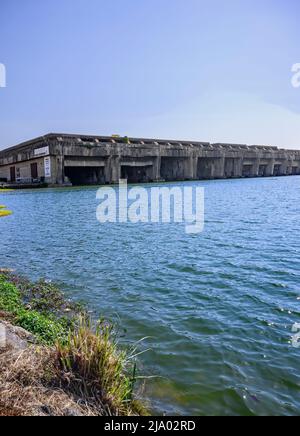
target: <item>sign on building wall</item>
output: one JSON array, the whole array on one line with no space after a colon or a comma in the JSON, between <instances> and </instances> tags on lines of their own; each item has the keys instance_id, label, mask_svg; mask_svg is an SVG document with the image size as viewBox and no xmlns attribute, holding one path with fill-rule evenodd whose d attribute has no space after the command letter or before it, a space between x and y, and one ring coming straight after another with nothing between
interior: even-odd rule
<instances>
[{"instance_id":1,"label":"sign on building wall","mask_svg":"<svg viewBox=\"0 0 300 436\"><path fill-rule=\"evenodd\" d=\"M47 146L42 148L36 149L34 151L34 155L37 156L44 156L49 155L49 146Z\"/></svg>"},{"instance_id":2,"label":"sign on building wall","mask_svg":"<svg viewBox=\"0 0 300 436\"><path fill-rule=\"evenodd\" d=\"M45 157L44 159L44 163L45 177L47 178L51 177L51 158L49 157Z\"/></svg>"}]
</instances>

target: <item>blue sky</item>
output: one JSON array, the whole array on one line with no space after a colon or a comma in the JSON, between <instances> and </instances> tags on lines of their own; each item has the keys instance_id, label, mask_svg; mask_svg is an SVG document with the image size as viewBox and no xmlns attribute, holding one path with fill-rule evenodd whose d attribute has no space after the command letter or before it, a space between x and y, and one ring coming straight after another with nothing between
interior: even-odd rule
<instances>
[{"instance_id":1,"label":"blue sky","mask_svg":"<svg viewBox=\"0 0 300 436\"><path fill-rule=\"evenodd\" d=\"M5 64L7 72L7 88L0 88L0 148L50 132L55 132L154 137L254 144L267 144L300 149L300 90L291 86L291 66L300 61L300 4L298 0L138 0L0 0L0 63Z\"/></svg>"}]
</instances>

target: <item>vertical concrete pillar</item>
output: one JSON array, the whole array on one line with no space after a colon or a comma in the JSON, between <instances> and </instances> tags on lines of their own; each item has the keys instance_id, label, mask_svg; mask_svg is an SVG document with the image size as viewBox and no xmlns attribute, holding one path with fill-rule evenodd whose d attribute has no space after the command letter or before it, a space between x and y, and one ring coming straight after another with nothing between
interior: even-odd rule
<instances>
[{"instance_id":1,"label":"vertical concrete pillar","mask_svg":"<svg viewBox=\"0 0 300 436\"><path fill-rule=\"evenodd\" d=\"M280 174L283 176L287 175L288 167L288 160L284 160L282 163L280 170Z\"/></svg>"},{"instance_id":2,"label":"vertical concrete pillar","mask_svg":"<svg viewBox=\"0 0 300 436\"><path fill-rule=\"evenodd\" d=\"M112 178L111 161L111 157L108 157L105 162L104 175L106 185L107 184L111 184L112 182Z\"/></svg>"},{"instance_id":3,"label":"vertical concrete pillar","mask_svg":"<svg viewBox=\"0 0 300 436\"><path fill-rule=\"evenodd\" d=\"M154 182L162 180L161 173L161 156L158 156L153 159L153 174L152 178Z\"/></svg>"},{"instance_id":4,"label":"vertical concrete pillar","mask_svg":"<svg viewBox=\"0 0 300 436\"><path fill-rule=\"evenodd\" d=\"M57 170L57 178L56 182L58 185L62 185L65 183L65 179L64 162L64 155L62 154L57 156L56 166Z\"/></svg>"},{"instance_id":5,"label":"vertical concrete pillar","mask_svg":"<svg viewBox=\"0 0 300 436\"><path fill-rule=\"evenodd\" d=\"M254 177L258 177L259 175L260 162L260 158L256 158L258 159L255 159L253 166L252 172L252 176Z\"/></svg>"},{"instance_id":6,"label":"vertical concrete pillar","mask_svg":"<svg viewBox=\"0 0 300 436\"><path fill-rule=\"evenodd\" d=\"M238 158L234 159L234 177L239 178L241 178L243 175L243 159L241 158Z\"/></svg>"},{"instance_id":7,"label":"vertical concrete pillar","mask_svg":"<svg viewBox=\"0 0 300 436\"><path fill-rule=\"evenodd\" d=\"M61 143L57 145L56 156L56 160L55 164L56 170L56 184L61 185L65 184L65 171L64 152L64 145L65 144Z\"/></svg>"},{"instance_id":8,"label":"vertical concrete pillar","mask_svg":"<svg viewBox=\"0 0 300 436\"><path fill-rule=\"evenodd\" d=\"M287 164L288 165L287 168L287 175L292 175L293 169L292 170L293 166L293 161L291 160L289 160Z\"/></svg>"},{"instance_id":9,"label":"vertical concrete pillar","mask_svg":"<svg viewBox=\"0 0 300 436\"><path fill-rule=\"evenodd\" d=\"M120 179L121 179L121 172L120 157L113 157L111 160L111 183L116 184L118 184Z\"/></svg>"},{"instance_id":10,"label":"vertical concrete pillar","mask_svg":"<svg viewBox=\"0 0 300 436\"><path fill-rule=\"evenodd\" d=\"M268 176L269 177L274 175L274 174L275 159L271 158L267 166L266 172L266 176Z\"/></svg>"},{"instance_id":11,"label":"vertical concrete pillar","mask_svg":"<svg viewBox=\"0 0 300 436\"><path fill-rule=\"evenodd\" d=\"M45 174L45 179L46 183L48 183L52 185L55 185L57 182L56 173L57 175L56 167L56 158L55 156L51 156L50 159L50 172L51 176L47 178ZM44 164L44 171L45 169L45 162Z\"/></svg>"},{"instance_id":12,"label":"vertical concrete pillar","mask_svg":"<svg viewBox=\"0 0 300 436\"><path fill-rule=\"evenodd\" d=\"M107 158L104 171L105 179L105 183L110 184L118 184L121 177L121 175L120 158L116 156L111 156Z\"/></svg>"},{"instance_id":13,"label":"vertical concrete pillar","mask_svg":"<svg viewBox=\"0 0 300 436\"><path fill-rule=\"evenodd\" d=\"M189 156L189 157L185 159L184 164L184 178L187 180L193 180L194 178L194 158L193 156Z\"/></svg>"},{"instance_id":14,"label":"vertical concrete pillar","mask_svg":"<svg viewBox=\"0 0 300 436\"><path fill-rule=\"evenodd\" d=\"M198 158L199 160L198 156L193 156L192 160L193 174L193 180L198 180Z\"/></svg>"}]
</instances>

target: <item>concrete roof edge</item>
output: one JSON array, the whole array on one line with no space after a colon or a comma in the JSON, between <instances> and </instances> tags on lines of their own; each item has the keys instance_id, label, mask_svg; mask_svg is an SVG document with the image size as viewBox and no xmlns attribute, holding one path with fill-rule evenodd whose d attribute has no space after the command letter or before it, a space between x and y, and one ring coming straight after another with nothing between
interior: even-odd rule
<instances>
[{"instance_id":1,"label":"concrete roof edge","mask_svg":"<svg viewBox=\"0 0 300 436\"><path fill-rule=\"evenodd\" d=\"M212 143L205 141L181 140L172 139L148 138L137 138L129 136L128 135L128 139L135 142L158 143L175 144L190 145L221 146L242 147L246 148L246 147L250 150L256 147L269 149L274 151L277 150L299 152L300 150L288 150L270 146L271 145L253 145L241 144L219 143ZM58 138L70 138L68 139L77 138L89 138L93 140L99 139L106 140L113 140L117 143L119 138L121 140L125 136L116 137L118 136L113 136L91 135L81 134L59 133L52 132L46 134L18 144L14 146L9 147L0 151L0 155L11 151L15 151L19 149L25 148L36 143L53 139Z\"/></svg>"}]
</instances>

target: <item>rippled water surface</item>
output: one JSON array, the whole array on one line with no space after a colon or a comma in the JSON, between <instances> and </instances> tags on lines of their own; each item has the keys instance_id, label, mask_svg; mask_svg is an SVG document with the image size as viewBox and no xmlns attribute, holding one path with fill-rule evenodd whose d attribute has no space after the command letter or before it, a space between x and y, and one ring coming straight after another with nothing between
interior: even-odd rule
<instances>
[{"instance_id":1,"label":"rippled water surface","mask_svg":"<svg viewBox=\"0 0 300 436\"><path fill-rule=\"evenodd\" d=\"M5 203L15 214L0 221L1 243L0 266L13 268L33 278L44 277L59 282L73 297L86 300L95 311L118 320L125 332L125 340L133 342L147 336L140 349L151 349L141 356L142 373L162 377L148 382L146 392L156 413L199 415L266 414L296 415L300 413L300 349L291 347L292 325L300 320L300 177L200 182L196 184L206 188L206 226L203 234L186 236L183 225L151 225L113 224L101 225L96 221L96 188L65 189L15 192L0 194L0 204Z\"/></svg>"}]
</instances>

